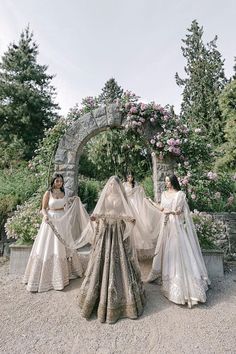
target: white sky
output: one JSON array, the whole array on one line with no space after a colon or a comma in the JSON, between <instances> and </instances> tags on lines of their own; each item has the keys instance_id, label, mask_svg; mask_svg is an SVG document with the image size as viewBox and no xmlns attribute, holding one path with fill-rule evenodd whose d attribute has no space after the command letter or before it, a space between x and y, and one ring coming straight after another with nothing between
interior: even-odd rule
<instances>
[{"instance_id":1,"label":"white sky","mask_svg":"<svg viewBox=\"0 0 236 354\"><path fill-rule=\"evenodd\" d=\"M155 0L18 0L0 0L0 57L6 51L9 43L18 40L21 32L29 23L40 52L39 59L40 63L49 65L48 73L57 75L53 82L58 91L57 101L62 109L61 113L66 114L69 108L73 107L76 102L80 103L83 97L98 95L108 78L114 77L122 88L132 90L146 102L153 100L163 105L173 103L178 113L181 100L181 91L175 83L174 75L177 71L182 76L185 63L181 50L181 39L185 38L187 30L195 18L204 29L204 40L209 41L218 35L218 48L225 60L225 71L228 78L233 74L234 57L236 56L236 0L172 0L167 1Z\"/></svg>"}]
</instances>

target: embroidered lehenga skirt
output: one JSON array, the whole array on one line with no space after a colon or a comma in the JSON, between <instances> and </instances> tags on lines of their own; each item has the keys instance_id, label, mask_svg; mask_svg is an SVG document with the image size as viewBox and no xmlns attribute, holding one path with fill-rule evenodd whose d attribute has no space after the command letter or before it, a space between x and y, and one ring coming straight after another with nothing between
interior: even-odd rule
<instances>
[{"instance_id":1,"label":"embroidered lehenga skirt","mask_svg":"<svg viewBox=\"0 0 236 354\"><path fill-rule=\"evenodd\" d=\"M142 314L145 298L141 280L141 276L134 247L131 244L130 236L123 240L125 224L122 220L99 220L97 227L94 243L84 281L83 281L78 298L82 316L86 318L90 317L93 311L97 311L97 317L101 322L114 323L120 318L127 317L132 319L136 319Z\"/></svg>"},{"instance_id":2,"label":"embroidered lehenga skirt","mask_svg":"<svg viewBox=\"0 0 236 354\"><path fill-rule=\"evenodd\" d=\"M34 242L33 246L25 272L23 279L23 283L27 284L27 290L34 292L44 292L51 289L62 290L65 286L69 284L69 279L83 276L83 269L77 253L69 254L65 246L61 243L52 230L48 223L42 222L37 236ZM49 211L48 213L50 218L60 218L64 213L64 211Z\"/></svg>"}]
</instances>

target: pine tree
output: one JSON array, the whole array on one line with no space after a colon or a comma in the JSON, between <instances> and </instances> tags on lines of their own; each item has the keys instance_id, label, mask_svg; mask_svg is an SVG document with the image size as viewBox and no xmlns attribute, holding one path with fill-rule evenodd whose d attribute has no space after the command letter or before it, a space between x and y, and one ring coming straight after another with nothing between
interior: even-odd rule
<instances>
[{"instance_id":1,"label":"pine tree","mask_svg":"<svg viewBox=\"0 0 236 354\"><path fill-rule=\"evenodd\" d=\"M217 37L205 45L203 42L203 28L198 26L198 22L194 19L186 37L187 38L182 40L185 45L181 48L187 63L184 69L187 77L182 80L176 72L176 81L178 86L183 87L183 100L181 106L181 116L194 128L204 128L210 140L217 144L222 142L223 138L223 131L224 121L219 106L218 99L220 94L226 83L224 71L224 62L221 57L220 53L217 49Z\"/></svg>"},{"instance_id":2,"label":"pine tree","mask_svg":"<svg viewBox=\"0 0 236 354\"><path fill-rule=\"evenodd\" d=\"M121 97L123 93L123 89L119 86L114 78L110 78L105 84L101 94L99 97L99 102L102 103L108 104L114 102L116 98L121 98Z\"/></svg>"},{"instance_id":3,"label":"pine tree","mask_svg":"<svg viewBox=\"0 0 236 354\"><path fill-rule=\"evenodd\" d=\"M220 156L216 162L216 167L221 170L226 171L226 170L231 171L235 173L236 169L236 79L234 79L226 85L224 89L219 98L219 102L223 117L224 117L226 122L224 130L225 143L219 147Z\"/></svg>"},{"instance_id":4,"label":"pine tree","mask_svg":"<svg viewBox=\"0 0 236 354\"><path fill-rule=\"evenodd\" d=\"M9 45L8 49L3 56L0 65L0 131L1 137L5 142L10 143L12 135L18 139L23 141L25 145L24 156L29 159L33 154L37 142L44 136L44 130L53 125L54 121L57 116L56 112L58 105L54 103L55 93L55 88L50 84L53 76L46 73L47 66L37 64L38 46L33 39L33 35L28 26L21 34L20 39L18 44L13 43Z\"/></svg>"}]
</instances>

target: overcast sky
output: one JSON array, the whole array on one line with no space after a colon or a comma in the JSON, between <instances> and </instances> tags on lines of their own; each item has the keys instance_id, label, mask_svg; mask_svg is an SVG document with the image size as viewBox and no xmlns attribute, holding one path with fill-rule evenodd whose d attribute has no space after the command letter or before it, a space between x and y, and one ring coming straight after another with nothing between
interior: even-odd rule
<instances>
[{"instance_id":1,"label":"overcast sky","mask_svg":"<svg viewBox=\"0 0 236 354\"><path fill-rule=\"evenodd\" d=\"M131 90L140 96L142 100L146 102L154 100L163 105L173 103L178 113L181 100L181 89L177 87L174 76L177 71L182 76L185 63L181 50L181 41L185 36L194 18L204 27L204 40L209 41L218 35L218 48L225 60L225 71L228 78L233 72L234 58L236 54L236 0L172 0L167 1L155 0L17 0L0 0L0 57L6 51L9 43L13 41L17 42L21 31L29 24L40 50L39 61L49 66L48 73L57 75L53 82L57 90L57 101L62 109L61 113L66 114L69 108L73 107L76 102L80 103L83 97L98 95L108 78L114 77L122 88Z\"/></svg>"}]
</instances>

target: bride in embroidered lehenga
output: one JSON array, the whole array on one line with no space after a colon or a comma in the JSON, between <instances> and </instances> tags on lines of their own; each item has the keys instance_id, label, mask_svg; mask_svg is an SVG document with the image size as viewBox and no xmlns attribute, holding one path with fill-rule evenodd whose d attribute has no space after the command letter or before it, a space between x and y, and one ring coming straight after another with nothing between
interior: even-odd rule
<instances>
[{"instance_id":1,"label":"bride in embroidered lehenga","mask_svg":"<svg viewBox=\"0 0 236 354\"><path fill-rule=\"evenodd\" d=\"M160 278L162 283L162 290L165 296L171 301L177 304L188 304L189 309L199 302L206 302L206 291L210 283L204 261L202 255L197 236L185 195L180 189L177 177L174 175L166 178L166 185L168 190L162 193L161 200L161 205L154 204L163 214L160 233L158 238L151 271L147 279L148 283Z\"/></svg>"},{"instance_id":2,"label":"bride in embroidered lehenga","mask_svg":"<svg viewBox=\"0 0 236 354\"><path fill-rule=\"evenodd\" d=\"M65 286L69 284L69 279L83 276L83 269L76 250L70 249L66 247L71 245L71 240L74 236L79 237L90 221L87 213L78 197L74 198L71 207L68 209L68 198L66 198L63 186L63 176L59 174L55 174L52 179L50 190L45 193L42 204L43 220L33 246L25 272L23 279L23 283L27 284L26 290L33 292L44 292L51 289L62 290ZM55 231L55 224L57 228Z\"/></svg>"},{"instance_id":3,"label":"bride in embroidered lehenga","mask_svg":"<svg viewBox=\"0 0 236 354\"><path fill-rule=\"evenodd\" d=\"M114 323L120 318L125 317L135 319L142 314L144 303L144 292L142 287L141 276L134 245L133 234L134 225L135 221L133 216L133 212L129 205L122 185L118 177L113 176L108 181L102 192L91 218L95 223L93 232L91 228L86 237L92 245L92 249L89 262L84 280L82 284L78 298L82 316L88 319L96 308L98 318L101 322Z\"/></svg>"}]
</instances>

